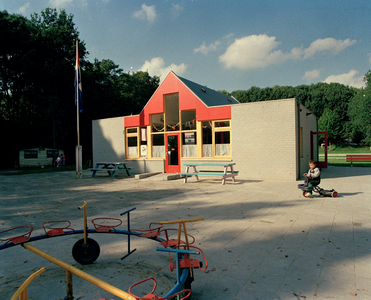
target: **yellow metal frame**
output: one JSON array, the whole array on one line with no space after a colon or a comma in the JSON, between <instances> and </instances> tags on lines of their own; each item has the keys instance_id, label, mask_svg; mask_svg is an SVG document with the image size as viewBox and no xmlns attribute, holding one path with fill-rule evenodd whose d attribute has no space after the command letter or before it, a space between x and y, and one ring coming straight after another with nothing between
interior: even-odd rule
<instances>
[{"instance_id":1,"label":"yellow metal frame","mask_svg":"<svg viewBox=\"0 0 371 300\"><path fill-rule=\"evenodd\" d=\"M187 232L186 227L186 222L192 222L201 221L205 219L203 218L198 218L196 219L177 220L173 221L160 221L159 224L174 224L179 223L178 236L177 241L177 245L179 248L180 243L182 228L183 225L184 232L187 248L188 251L189 249L189 244Z\"/></svg>"},{"instance_id":2,"label":"yellow metal frame","mask_svg":"<svg viewBox=\"0 0 371 300\"><path fill-rule=\"evenodd\" d=\"M73 299L72 292L72 273L82 278L116 296L122 299L127 300L135 300L137 299L126 292L119 289L83 271L44 252L26 243L21 245L26 249L40 256L61 267L65 269L67 273L67 295L68 299ZM31 281L29 277L24 284L27 287L32 280L46 270L43 268L41 273L36 274L37 272L31 275ZM11 300L15 300L17 298L13 298L17 294L14 294ZM20 298L20 300L26 300L29 298Z\"/></svg>"},{"instance_id":3,"label":"yellow metal frame","mask_svg":"<svg viewBox=\"0 0 371 300\"><path fill-rule=\"evenodd\" d=\"M26 280L18 289L13 295L11 298L11 300L18 300L16 299L23 300L28 300L28 287L31 282L38 276L42 274L42 273L46 271L45 267L42 268L34 273L26 279Z\"/></svg>"}]
</instances>

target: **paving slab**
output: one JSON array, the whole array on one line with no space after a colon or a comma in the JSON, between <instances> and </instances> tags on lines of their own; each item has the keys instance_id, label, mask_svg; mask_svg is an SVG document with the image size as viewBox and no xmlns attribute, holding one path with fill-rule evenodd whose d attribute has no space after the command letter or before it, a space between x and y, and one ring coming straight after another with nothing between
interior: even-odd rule
<instances>
[{"instance_id":1,"label":"paving slab","mask_svg":"<svg viewBox=\"0 0 371 300\"><path fill-rule=\"evenodd\" d=\"M192 284L192 299L357 299L370 299L371 293L371 182L371 168L359 168L331 167L323 170L321 186L325 189L335 189L339 194L337 198L315 196L308 200L297 187L299 181L271 180L252 180L239 175L234 184L230 179L222 186L220 180L203 178L199 181L191 178L185 185L182 179L165 180L167 175L159 174L137 180L135 176L117 175L113 180L101 174L91 179L89 171L83 171L83 178L77 180L74 172L61 172L11 176L0 175L0 231L24 225L35 226L32 236L43 234L42 224L47 221L58 220L69 220L74 229L83 229L82 211L77 208L87 201L88 227L92 229L91 219L101 217L122 218L123 223L118 229L126 230L126 216L120 217L120 213L132 208L137 208L130 213L131 228L146 229L151 222L204 218L204 221L187 224L187 232L196 238L195 245L203 250L208 261L208 268L206 272L194 270L195 280ZM120 259L127 251L127 236L111 234L88 234L100 244L101 253L96 262L90 265L79 265L72 257L71 248L83 235L68 235L32 242L31 245L125 291L134 283L152 276L157 280L156 295L163 296L173 287L175 279L175 272L170 272L168 253L155 251L160 245L156 241L135 237L131 237L131 249L138 249L124 260ZM34 280L29 288L29 299L52 300L66 297L65 271L55 265L18 245L0 251L0 299L10 299L19 286L34 272L43 266L48 270ZM73 275L73 288L75 299L119 298ZM135 293L141 297L152 289L151 283L136 288Z\"/></svg>"}]
</instances>

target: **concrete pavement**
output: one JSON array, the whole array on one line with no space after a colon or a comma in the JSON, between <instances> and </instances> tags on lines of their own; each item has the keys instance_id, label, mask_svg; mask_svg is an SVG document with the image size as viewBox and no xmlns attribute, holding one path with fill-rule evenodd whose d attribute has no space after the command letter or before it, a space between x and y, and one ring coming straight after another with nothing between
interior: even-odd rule
<instances>
[{"instance_id":1,"label":"concrete pavement","mask_svg":"<svg viewBox=\"0 0 371 300\"><path fill-rule=\"evenodd\" d=\"M338 190L338 198L324 198L317 195L311 199L305 198L297 187L298 182L286 181L251 180L238 176L234 184L228 179L223 187L220 179L189 179L187 185L181 180L163 181L163 174L138 180L120 174L113 180L102 174L92 178L87 170L82 179L75 179L75 172L65 172L12 176L0 176L0 231L22 225L36 226L33 236L45 233L40 225L44 222L54 220L70 220L74 229L83 229L82 211L77 209L85 199L88 203L88 227L92 228L91 219L98 217L108 217L119 218L122 211L136 207L131 214L131 228L144 229L152 222L199 218L204 217L204 221L192 223L187 226L187 231L197 239L195 245L203 250L209 263L207 272L195 270L195 280L192 284L192 299L371 299L371 168L352 168L331 167L323 171L321 188ZM138 250L124 260L119 260L127 250L127 237L123 235L103 234L90 234L101 246L101 254L93 265L82 266L75 262L71 254L72 245L83 236L75 235L58 237L30 243L31 245L83 270L125 291L135 282L151 276L157 279L156 295L164 295L174 285L175 273L169 272L169 261L167 253L154 251L159 244L150 240L132 237L130 246ZM0 299L9 299L26 278L41 267L46 267L47 271L33 281L29 288L29 299L62 299L66 295L65 271L20 246L0 251ZM75 276L73 282L75 299L118 298ZM134 290L141 296L151 288ZM126 217L119 229L126 229Z\"/></svg>"}]
</instances>

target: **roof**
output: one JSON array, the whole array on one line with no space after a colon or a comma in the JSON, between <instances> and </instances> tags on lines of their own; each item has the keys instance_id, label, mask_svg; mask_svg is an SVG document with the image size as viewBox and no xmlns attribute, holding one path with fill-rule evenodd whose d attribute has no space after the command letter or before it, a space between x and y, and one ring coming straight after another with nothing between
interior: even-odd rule
<instances>
[{"instance_id":1,"label":"roof","mask_svg":"<svg viewBox=\"0 0 371 300\"><path fill-rule=\"evenodd\" d=\"M239 104L239 101L233 97L218 92L214 90L193 82L191 81L178 76L174 73L173 73L179 80L191 90L193 94L201 100L205 105L209 107L218 106L228 105Z\"/></svg>"}]
</instances>

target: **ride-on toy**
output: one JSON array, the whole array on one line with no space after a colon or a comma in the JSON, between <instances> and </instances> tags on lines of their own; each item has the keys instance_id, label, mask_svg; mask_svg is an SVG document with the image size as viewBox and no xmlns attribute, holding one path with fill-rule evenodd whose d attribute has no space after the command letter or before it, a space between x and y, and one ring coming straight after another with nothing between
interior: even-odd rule
<instances>
[{"instance_id":1,"label":"ride-on toy","mask_svg":"<svg viewBox=\"0 0 371 300\"><path fill-rule=\"evenodd\" d=\"M312 193L314 192L319 193L320 196L327 197L337 197L338 195L338 194L334 189L330 190L325 190L318 185L314 185L310 187L304 184L298 184L298 188L303 191L303 196L308 198L312 196L313 195L307 196L306 193L312 191Z\"/></svg>"}]
</instances>

